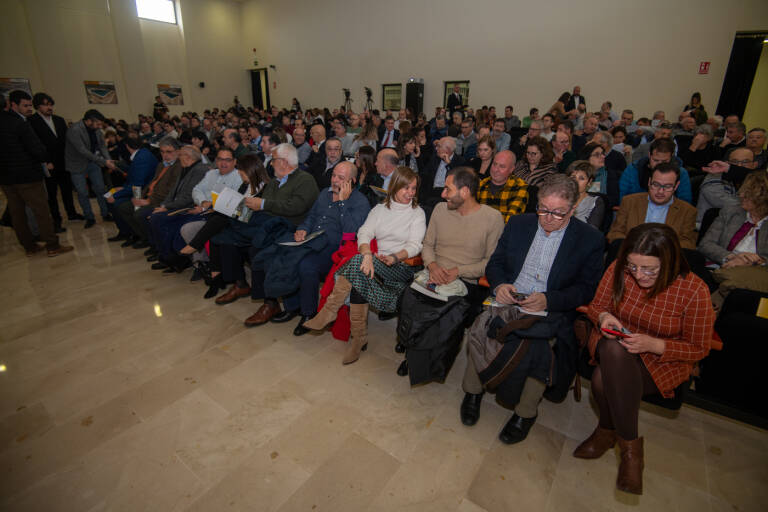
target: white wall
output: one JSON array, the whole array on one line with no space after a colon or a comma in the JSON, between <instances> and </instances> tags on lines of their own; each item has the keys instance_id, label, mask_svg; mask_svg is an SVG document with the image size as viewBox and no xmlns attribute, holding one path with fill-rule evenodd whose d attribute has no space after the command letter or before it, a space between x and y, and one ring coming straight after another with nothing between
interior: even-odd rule
<instances>
[{"instance_id":1,"label":"white wall","mask_svg":"<svg viewBox=\"0 0 768 512\"><path fill-rule=\"evenodd\" d=\"M115 81L119 104L95 106L107 116L133 120L138 113L151 113L157 83L181 84L186 104L170 108L171 113L229 105L235 93L246 102L250 98L249 79L242 57L241 3L231 0L180 0L181 25L174 25L139 19L136 14L135 0L0 0L4 28L0 33L0 77L29 78L34 92L45 91L55 98L58 113L71 120L78 119L85 110L94 106L87 104L83 80ZM200 89L196 84L206 82L206 89Z\"/></svg>"},{"instance_id":2,"label":"white wall","mask_svg":"<svg viewBox=\"0 0 768 512\"><path fill-rule=\"evenodd\" d=\"M676 115L695 91L700 91L708 111L715 111L735 31L768 29L768 3L764 0L740 0L726 3L719 0L645 0L641 2L595 0L526 2L518 0L443 0L439 1L413 0L327 0L320 2L313 0L248 0L243 6L245 47L256 47L260 64L277 66L277 74L270 69L270 81L277 80L277 89L270 89L273 104L288 105L292 97L298 97L303 106L340 105L343 101L342 87L350 88L357 110L364 101L363 86L372 87L376 105L381 106L381 83L405 83L411 75L425 80L425 111L443 102L443 80L471 80L470 99L471 106L512 104L518 114L526 114L531 105L547 110L561 93L579 83L589 108L597 109L603 100L612 99L615 108L634 108L637 118L660 108ZM697 75L700 60L712 62L709 75Z\"/></svg>"}]
</instances>

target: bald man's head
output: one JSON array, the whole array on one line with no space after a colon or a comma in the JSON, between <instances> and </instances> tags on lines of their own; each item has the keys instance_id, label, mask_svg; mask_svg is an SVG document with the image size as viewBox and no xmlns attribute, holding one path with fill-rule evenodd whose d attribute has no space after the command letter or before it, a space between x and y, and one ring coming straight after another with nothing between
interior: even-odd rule
<instances>
[{"instance_id":1,"label":"bald man's head","mask_svg":"<svg viewBox=\"0 0 768 512\"><path fill-rule=\"evenodd\" d=\"M754 159L754 153L749 148L743 147L738 148L734 149L729 153L728 158L729 163L740 166L748 168L755 168L757 163Z\"/></svg>"},{"instance_id":2,"label":"bald man's head","mask_svg":"<svg viewBox=\"0 0 768 512\"><path fill-rule=\"evenodd\" d=\"M390 148L387 148L380 151L377 155L375 166L379 175L386 177L392 174L395 170L399 162L399 159L396 151Z\"/></svg>"},{"instance_id":3,"label":"bald man's head","mask_svg":"<svg viewBox=\"0 0 768 512\"><path fill-rule=\"evenodd\" d=\"M490 173L492 183L496 185L504 185L515 167L516 161L516 155L511 151L505 150L496 154L492 163Z\"/></svg>"}]
</instances>

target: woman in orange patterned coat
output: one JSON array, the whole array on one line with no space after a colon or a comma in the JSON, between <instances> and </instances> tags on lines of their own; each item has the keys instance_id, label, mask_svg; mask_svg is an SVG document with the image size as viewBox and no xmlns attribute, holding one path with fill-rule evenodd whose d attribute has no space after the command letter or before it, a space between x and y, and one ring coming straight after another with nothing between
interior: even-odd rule
<instances>
[{"instance_id":1,"label":"woman in orange patterned coat","mask_svg":"<svg viewBox=\"0 0 768 512\"><path fill-rule=\"evenodd\" d=\"M674 231L664 224L646 223L633 228L623 243L616 261L606 270L593 300L588 308L588 316L601 329L594 332L588 344L593 364L597 365L592 378L592 390L599 409L599 423L593 434L576 448L573 456L581 458L599 458L618 442L621 452L621 460L617 479L617 489L642 495L643 438L638 436L638 412L642 396L660 393L666 397L672 397L677 386L689 379L694 364L708 354L715 317L708 288L701 279L691 272L682 255L678 239ZM606 333L603 329L622 332L621 337Z\"/></svg>"}]
</instances>

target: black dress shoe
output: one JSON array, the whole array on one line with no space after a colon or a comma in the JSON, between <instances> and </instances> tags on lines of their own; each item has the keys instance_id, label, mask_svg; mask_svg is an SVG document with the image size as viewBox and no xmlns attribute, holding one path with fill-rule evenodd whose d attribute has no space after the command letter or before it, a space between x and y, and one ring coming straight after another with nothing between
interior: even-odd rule
<instances>
[{"instance_id":1,"label":"black dress shoe","mask_svg":"<svg viewBox=\"0 0 768 512\"><path fill-rule=\"evenodd\" d=\"M403 360L399 366L398 367L396 373L400 376L407 376L409 371L408 368L407 360Z\"/></svg>"},{"instance_id":2,"label":"black dress shoe","mask_svg":"<svg viewBox=\"0 0 768 512\"><path fill-rule=\"evenodd\" d=\"M165 274L172 274L177 273L177 271L176 269L172 267L167 267L169 268L164 269L162 273Z\"/></svg>"},{"instance_id":3,"label":"black dress shoe","mask_svg":"<svg viewBox=\"0 0 768 512\"><path fill-rule=\"evenodd\" d=\"M146 256L156 255L157 254L157 250L151 247L146 250L145 250L143 254Z\"/></svg>"},{"instance_id":4,"label":"black dress shoe","mask_svg":"<svg viewBox=\"0 0 768 512\"><path fill-rule=\"evenodd\" d=\"M128 239L128 236L121 233L118 233L117 235L107 238L108 242L113 242L124 241Z\"/></svg>"},{"instance_id":5,"label":"black dress shoe","mask_svg":"<svg viewBox=\"0 0 768 512\"><path fill-rule=\"evenodd\" d=\"M299 315L299 310L287 311L285 310L271 317L270 321L274 323L284 323L289 321Z\"/></svg>"},{"instance_id":6,"label":"black dress shoe","mask_svg":"<svg viewBox=\"0 0 768 512\"><path fill-rule=\"evenodd\" d=\"M95 224L95 220L93 219L86 219L84 226L84 229L88 229L94 226Z\"/></svg>"},{"instance_id":7,"label":"black dress shoe","mask_svg":"<svg viewBox=\"0 0 768 512\"><path fill-rule=\"evenodd\" d=\"M527 436L537 417L529 418L523 418L514 413L512 417L507 423L499 434L499 439L506 444L514 444L523 441Z\"/></svg>"},{"instance_id":8,"label":"black dress shoe","mask_svg":"<svg viewBox=\"0 0 768 512\"><path fill-rule=\"evenodd\" d=\"M103 221L106 222L114 222L114 219L112 215L111 214L107 214L107 215L102 217Z\"/></svg>"},{"instance_id":9,"label":"black dress shoe","mask_svg":"<svg viewBox=\"0 0 768 512\"><path fill-rule=\"evenodd\" d=\"M397 314L396 312L391 313L385 312L379 312L378 315L378 319L381 321L386 321L394 318L398 315Z\"/></svg>"},{"instance_id":10,"label":"black dress shoe","mask_svg":"<svg viewBox=\"0 0 768 512\"><path fill-rule=\"evenodd\" d=\"M141 240L139 239L133 243L131 247L135 249L142 249L150 247L149 242L145 240Z\"/></svg>"},{"instance_id":11,"label":"black dress shoe","mask_svg":"<svg viewBox=\"0 0 768 512\"><path fill-rule=\"evenodd\" d=\"M300 320L293 332L293 336L301 336L311 331L311 329L304 327L304 323L315 315L301 315Z\"/></svg>"},{"instance_id":12,"label":"black dress shoe","mask_svg":"<svg viewBox=\"0 0 768 512\"><path fill-rule=\"evenodd\" d=\"M155 253L148 256L146 259L147 262L154 262L158 261L158 254Z\"/></svg>"},{"instance_id":13,"label":"black dress shoe","mask_svg":"<svg viewBox=\"0 0 768 512\"><path fill-rule=\"evenodd\" d=\"M209 299L214 297L218 295L219 291L224 289L226 286L220 273L216 277L211 278L208 290L204 295L204 299Z\"/></svg>"},{"instance_id":14,"label":"black dress shoe","mask_svg":"<svg viewBox=\"0 0 768 512\"><path fill-rule=\"evenodd\" d=\"M164 270L170 268L165 263L158 261L154 263L153 263L151 267L154 270Z\"/></svg>"},{"instance_id":15,"label":"black dress shoe","mask_svg":"<svg viewBox=\"0 0 768 512\"><path fill-rule=\"evenodd\" d=\"M460 408L460 415L462 423L467 426L472 426L476 424L479 418L482 399L484 393L474 394L466 392Z\"/></svg>"},{"instance_id":16,"label":"black dress shoe","mask_svg":"<svg viewBox=\"0 0 768 512\"><path fill-rule=\"evenodd\" d=\"M78 213L75 213L71 215L68 214L68 220L71 221L78 221L86 219L84 217L84 216Z\"/></svg>"},{"instance_id":17,"label":"black dress shoe","mask_svg":"<svg viewBox=\"0 0 768 512\"><path fill-rule=\"evenodd\" d=\"M194 268L190 281L193 282L198 281L203 279L203 272L198 268Z\"/></svg>"},{"instance_id":18,"label":"black dress shoe","mask_svg":"<svg viewBox=\"0 0 768 512\"><path fill-rule=\"evenodd\" d=\"M395 347L395 352L400 354L405 353L406 349L406 347L405 346L398 342Z\"/></svg>"},{"instance_id":19,"label":"black dress shoe","mask_svg":"<svg viewBox=\"0 0 768 512\"><path fill-rule=\"evenodd\" d=\"M126 248L131 246L136 242L136 238L132 235L128 235L126 239L121 245L121 247Z\"/></svg>"}]
</instances>

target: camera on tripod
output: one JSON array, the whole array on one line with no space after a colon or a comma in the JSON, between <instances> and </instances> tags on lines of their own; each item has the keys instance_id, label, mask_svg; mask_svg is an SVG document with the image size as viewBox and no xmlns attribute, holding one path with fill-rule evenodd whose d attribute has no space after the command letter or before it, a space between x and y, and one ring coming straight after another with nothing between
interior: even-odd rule
<instances>
[{"instance_id":1,"label":"camera on tripod","mask_svg":"<svg viewBox=\"0 0 768 512\"><path fill-rule=\"evenodd\" d=\"M347 88L343 88L343 92L344 92L345 99L349 99L350 97L350 90Z\"/></svg>"},{"instance_id":2,"label":"camera on tripod","mask_svg":"<svg viewBox=\"0 0 768 512\"><path fill-rule=\"evenodd\" d=\"M372 97L372 90L368 87L366 87L364 88L367 99L371 99Z\"/></svg>"}]
</instances>

